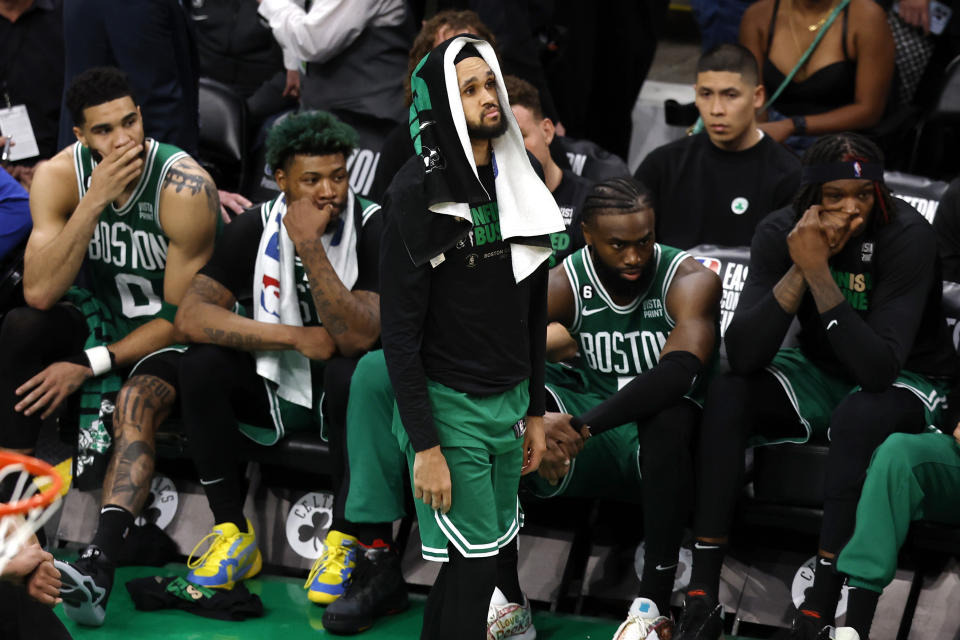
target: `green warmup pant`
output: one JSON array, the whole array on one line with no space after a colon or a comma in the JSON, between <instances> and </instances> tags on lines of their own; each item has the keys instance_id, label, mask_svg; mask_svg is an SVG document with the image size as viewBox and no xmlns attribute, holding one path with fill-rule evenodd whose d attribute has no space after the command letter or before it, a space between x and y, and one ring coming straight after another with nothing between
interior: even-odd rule
<instances>
[{"instance_id":1,"label":"green warmup pant","mask_svg":"<svg viewBox=\"0 0 960 640\"><path fill-rule=\"evenodd\" d=\"M831 417L835 409L846 396L861 390L859 386L851 383L822 369L807 358L799 348L780 349L767 369L783 388L806 432L772 437L759 433L748 441L748 446L754 446L787 442L803 443L815 435L829 437L829 426ZM906 389L915 395L923 404L928 429L935 430L946 401L949 385L906 370L902 370L892 386Z\"/></svg>"},{"instance_id":2,"label":"green warmup pant","mask_svg":"<svg viewBox=\"0 0 960 640\"><path fill-rule=\"evenodd\" d=\"M639 461L639 440L637 423L631 422L602 433L587 440L582 450L571 462L571 466L561 482L554 487L536 472L524 477L524 483L537 497L546 498L561 496L576 497L606 497L639 502L641 494L641 475ZM589 389L578 371L548 363L546 370L546 392L557 406L560 412L578 415L602 403L607 398Z\"/></svg>"},{"instance_id":3,"label":"green warmup pant","mask_svg":"<svg viewBox=\"0 0 960 640\"><path fill-rule=\"evenodd\" d=\"M960 524L960 511L957 507L957 498L960 493L960 448L952 436L938 433L910 434L897 433L890 436L874 453L857 508L855 529L852 537L839 555L837 567L840 572L849 576L849 585L880 592L893 580L898 554L913 520L924 519L951 524Z\"/></svg>"},{"instance_id":4,"label":"green warmup pant","mask_svg":"<svg viewBox=\"0 0 960 640\"><path fill-rule=\"evenodd\" d=\"M358 523L377 523L392 522L406 515L404 500L404 476L407 472L407 459L399 447L391 429L395 400L382 349L368 353L361 358L352 377L348 401L346 434L350 484L345 509L345 516L348 521Z\"/></svg>"}]
</instances>

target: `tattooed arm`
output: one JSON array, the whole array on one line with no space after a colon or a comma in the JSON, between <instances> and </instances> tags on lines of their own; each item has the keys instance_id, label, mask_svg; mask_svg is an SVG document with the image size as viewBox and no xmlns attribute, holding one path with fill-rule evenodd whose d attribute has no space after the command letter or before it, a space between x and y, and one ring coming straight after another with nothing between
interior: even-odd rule
<instances>
[{"instance_id":1,"label":"tattooed arm","mask_svg":"<svg viewBox=\"0 0 960 640\"><path fill-rule=\"evenodd\" d=\"M159 221L169 241L164 278L164 301L174 305L179 305L194 274L205 264L212 254L220 205L215 184L208 174L192 158L186 157L176 162L170 167L161 187ZM165 319L156 318L139 327L110 347L119 365L133 364L145 355L183 339L175 330L173 323Z\"/></svg>"},{"instance_id":2,"label":"tattooed arm","mask_svg":"<svg viewBox=\"0 0 960 640\"><path fill-rule=\"evenodd\" d=\"M230 310L235 300L233 294L225 287L214 279L199 273L191 284L178 310L175 322L177 327L191 342L216 344L244 351L296 349L311 359L327 360L335 353L335 344L323 327L300 327L259 322L234 313Z\"/></svg>"},{"instance_id":3,"label":"tattooed arm","mask_svg":"<svg viewBox=\"0 0 960 640\"><path fill-rule=\"evenodd\" d=\"M309 199L302 199L289 205L283 221L307 272L310 290L318 316L334 341L340 354L346 356L358 356L371 349L379 338L380 327L379 294L371 291L351 291L345 287L329 261L322 245L321 239L330 219L331 208L318 209Z\"/></svg>"}]
</instances>

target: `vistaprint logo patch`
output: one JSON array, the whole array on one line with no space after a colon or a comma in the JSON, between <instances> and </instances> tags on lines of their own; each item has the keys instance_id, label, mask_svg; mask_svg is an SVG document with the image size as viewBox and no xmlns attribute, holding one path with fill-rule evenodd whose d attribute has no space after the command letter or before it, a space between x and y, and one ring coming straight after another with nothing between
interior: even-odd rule
<instances>
[{"instance_id":1,"label":"vistaprint logo patch","mask_svg":"<svg viewBox=\"0 0 960 640\"><path fill-rule=\"evenodd\" d=\"M643 315L644 318L658 318L663 316L663 308L662 301L658 298L654 298L645 300L642 305Z\"/></svg>"}]
</instances>

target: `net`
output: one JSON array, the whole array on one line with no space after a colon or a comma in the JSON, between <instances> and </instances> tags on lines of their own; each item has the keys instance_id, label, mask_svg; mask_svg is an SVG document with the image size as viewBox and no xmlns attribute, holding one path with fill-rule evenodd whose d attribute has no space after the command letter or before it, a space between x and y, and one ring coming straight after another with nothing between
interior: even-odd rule
<instances>
[{"instance_id":1,"label":"net","mask_svg":"<svg viewBox=\"0 0 960 640\"><path fill-rule=\"evenodd\" d=\"M0 452L0 486L12 488L8 501L0 503L0 575L8 563L40 527L46 522L59 506L59 495L64 481L49 464L35 458L10 452Z\"/></svg>"}]
</instances>

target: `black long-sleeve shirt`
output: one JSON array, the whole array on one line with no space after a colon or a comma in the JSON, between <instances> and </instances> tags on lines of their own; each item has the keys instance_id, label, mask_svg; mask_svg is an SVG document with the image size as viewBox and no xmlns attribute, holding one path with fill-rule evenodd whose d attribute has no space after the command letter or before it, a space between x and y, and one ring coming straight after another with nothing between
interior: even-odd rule
<instances>
[{"instance_id":1,"label":"black long-sleeve shirt","mask_svg":"<svg viewBox=\"0 0 960 640\"><path fill-rule=\"evenodd\" d=\"M429 379L459 391L479 396L500 394L528 379L531 391L528 415L544 414L543 379L545 356L547 272L545 264L518 284L514 280L509 242L500 239L498 221L493 220L494 205L474 206L474 228L453 247L443 253L443 262L415 267L400 232L398 219L403 213L392 195L393 186L386 196L386 224L381 246L381 307L382 341L391 381L396 395L401 420L416 452L439 444L426 384ZM495 194L491 166L477 168L487 193Z\"/></svg>"},{"instance_id":2,"label":"black long-sleeve shirt","mask_svg":"<svg viewBox=\"0 0 960 640\"><path fill-rule=\"evenodd\" d=\"M871 219L865 232L853 239L828 263L846 301L821 315L810 292L806 292L796 315L801 325L800 346L806 356L823 369L846 378L870 391L888 387L902 369L935 377L952 377L956 359L941 307L941 286L934 231L921 214L904 202L895 199L896 207L887 225ZM735 316L724 337L732 370L742 374L756 371L767 365L776 353L793 318L780 307L773 295L773 288L792 265L786 239L796 220L792 206L773 212L759 224L752 243L750 271Z\"/></svg>"}]
</instances>

